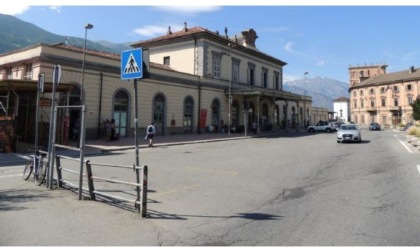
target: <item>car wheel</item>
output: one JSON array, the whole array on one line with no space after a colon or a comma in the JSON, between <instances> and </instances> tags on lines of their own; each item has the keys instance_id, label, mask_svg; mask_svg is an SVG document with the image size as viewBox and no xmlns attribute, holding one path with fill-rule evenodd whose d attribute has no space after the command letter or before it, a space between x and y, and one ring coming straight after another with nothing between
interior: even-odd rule
<instances>
[{"instance_id":1,"label":"car wheel","mask_svg":"<svg viewBox=\"0 0 420 252\"><path fill-rule=\"evenodd\" d=\"M314 133L314 129L309 129L308 132L313 133Z\"/></svg>"},{"instance_id":2,"label":"car wheel","mask_svg":"<svg viewBox=\"0 0 420 252\"><path fill-rule=\"evenodd\" d=\"M330 133L331 131L330 127L329 129L328 127L326 130L327 133Z\"/></svg>"}]
</instances>

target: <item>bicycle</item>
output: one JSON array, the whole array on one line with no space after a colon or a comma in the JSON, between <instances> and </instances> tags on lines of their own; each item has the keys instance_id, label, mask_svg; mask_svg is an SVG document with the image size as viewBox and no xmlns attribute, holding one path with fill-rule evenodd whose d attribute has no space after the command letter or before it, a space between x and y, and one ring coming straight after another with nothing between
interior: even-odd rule
<instances>
[{"instance_id":1,"label":"bicycle","mask_svg":"<svg viewBox=\"0 0 420 252\"><path fill-rule=\"evenodd\" d=\"M44 162L44 159L47 155L47 153L39 150L37 150L33 156L32 154L32 159L27 161L27 162L23 171L23 178L24 180L28 180L33 171L34 175L34 181L39 185L40 185L45 182L46 175L46 171L48 166L48 162Z\"/></svg>"}]
</instances>

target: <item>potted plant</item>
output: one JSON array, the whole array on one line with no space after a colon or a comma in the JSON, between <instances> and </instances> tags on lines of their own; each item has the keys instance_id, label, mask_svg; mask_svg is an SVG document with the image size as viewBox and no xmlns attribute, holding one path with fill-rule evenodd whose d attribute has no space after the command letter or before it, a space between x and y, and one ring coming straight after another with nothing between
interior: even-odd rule
<instances>
[{"instance_id":1,"label":"potted plant","mask_svg":"<svg viewBox=\"0 0 420 252\"><path fill-rule=\"evenodd\" d=\"M402 131L403 131L406 125L403 123L399 123L396 128L397 130Z\"/></svg>"}]
</instances>

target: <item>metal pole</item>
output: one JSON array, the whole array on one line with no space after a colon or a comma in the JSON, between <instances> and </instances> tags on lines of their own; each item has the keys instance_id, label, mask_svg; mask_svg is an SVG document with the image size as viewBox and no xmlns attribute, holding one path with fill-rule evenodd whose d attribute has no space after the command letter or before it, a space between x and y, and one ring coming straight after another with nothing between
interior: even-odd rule
<instances>
[{"instance_id":1,"label":"metal pole","mask_svg":"<svg viewBox=\"0 0 420 252\"><path fill-rule=\"evenodd\" d=\"M135 99L135 117L134 121L135 125L135 129L134 133L135 137L135 143L136 161L136 166L139 166L139 156L138 139L138 102L137 85L137 79L134 79L134 83ZM139 182L138 180L137 182Z\"/></svg>"},{"instance_id":2,"label":"metal pole","mask_svg":"<svg viewBox=\"0 0 420 252\"><path fill-rule=\"evenodd\" d=\"M52 152L52 142L54 141L53 136L53 125L55 122L54 116L55 98L55 91L56 79L55 81L56 76L53 76L52 91L51 104L50 123L49 134L48 155L48 164L49 164L47 173L48 175L46 182L46 187L49 188L53 188L50 184L52 180L52 166L53 158L51 154ZM58 72L58 67L56 64L54 73Z\"/></svg>"},{"instance_id":3,"label":"metal pole","mask_svg":"<svg viewBox=\"0 0 420 252\"><path fill-rule=\"evenodd\" d=\"M80 145L80 165L79 184L78 195L80 200L82 199L82 195L83 177L84 154L85 144L85 129L86 131L85 123L86 107L84 104L82 107L82 116L80 134L80 141L79 139Z\"/></svg>"},{"instance_id":4,"label":"metal pole","mask_svg":"<svg viewBox=\"0 0 420 252\"><path fill-rule=\"evenodd\" d=\"M305 72L304 75L305 79L304 77L304 83L305 87L304 92L304 125L303 123L305 129L306 127L306 76L308 73L309 72Z\"/></svg>"},{"instance_id":5,"label":"metal pole","mask_svg":"<svg viewBox=\"0 0 420 252\"><path fill-rule=\"evenodd\" d=\"M38 77L37 97L36 100L36 110L35 127L35 148L37 151L38 147L38 140L39 122L39 103L40 97L41 85L43 85L44 84L40 82L43 82L43 74L39 74Z\"/></svg>"},{"instance_id":6,"label":"metal pole","mask_svg":"<svg viewBox=\"0 0 420 252\"><path fill-rule=\"evenodd\" d=\"M84 92L84 79L85 61L86 53L87 35L87 30L93 28L93 25L92 25L88 23L88 24L85 25L85 30L84 47L83 53L82 70L81 88L81 93L80 98L81 104L84 104L84 98L83 100Z\"/></svg>"},{"instance_id":7,"label":"metal pole","mask_svg":"<svg viewBox=\"0 0 420 252\"><path fill-rule=\"evenodd\" d=\"M229 90L228 107L228 134L230 137L231 131L231 105L232 101L231 92L232 74L232 50L231 43L228 44L229 48L230 63L229 61L230 66L229 69L230 69L229 74Z\"/></svg>"}]
</instances>

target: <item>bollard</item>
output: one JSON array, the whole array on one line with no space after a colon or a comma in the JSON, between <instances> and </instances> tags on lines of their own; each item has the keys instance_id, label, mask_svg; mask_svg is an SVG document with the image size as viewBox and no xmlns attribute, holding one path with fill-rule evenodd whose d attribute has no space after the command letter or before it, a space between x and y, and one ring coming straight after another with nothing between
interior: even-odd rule
<instances>
[{"instance_id":1,"label":"bollard","mask_svg":"<svg viewBox=\"0 0 420 252\"><path fill-rule=\"evenodd\" d=\"M59 188L63 187L62 186L62 179L61 162L60 155L56 155L56 161L57 177L58 183L57 183Z\"/></svg>"},{"instance_id":2,"label":"bollard","mask_svg":"<svg viewBox=\"0 0 420 252\"><path fill-rule=\"evenodd\" d=\"M87 160L86 163L86 173L88 185L89 191L90 196L91 200L96 200L95 194L94 191L94 185L92 177L92 171L91 167L90 160Z\"/></svg>"},{"instance_id":3,"label":"bollard","mask_svg":"<svg viewBox=\"0 0 420 252\"><path fill-rule=\"evenodd\" d=\"M142 217L146 217L147 211L147 188L148 180L147 182L148 171L148 167L146 166L144 166L143 171L142 189L142 209L141 213Z\"/></svg>"}]
</instances>

